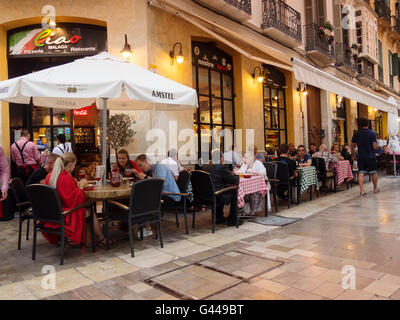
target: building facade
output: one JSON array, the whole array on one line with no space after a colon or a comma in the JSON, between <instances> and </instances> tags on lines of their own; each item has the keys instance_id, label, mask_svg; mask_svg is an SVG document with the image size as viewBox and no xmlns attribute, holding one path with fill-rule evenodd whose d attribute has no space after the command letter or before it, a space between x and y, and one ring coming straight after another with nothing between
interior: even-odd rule
<instances>
[{"instance_id":1,"label":"building facade","mask_svg":"<svg viewBox=\"0 0 400 320\"><path fill-rule=\"evenodd\" d=\"M194 129L197 134L195 143L200 153L209 153L209 147L206 142L215 140L211 130L222 131L243 130L236 144L244 148L246 140L253 139L245 130L254 129L254 142L259 150L276 150L281 143L307 144L311 142L331 145L334 141L342 145L351 141L351 136L357 128L356 117L368 117L374 130L384 138L387 134L388 112L398 112L395 103L384 103L390 96L399 101L399 54L400 27L397 1L275 0L124 0L58 1L54 7L57 27L70 36L78 35L91 40L83 49L81 40L73 54L53 47L53 51L42 53L35 51L12 51L22 37L40 27L44 16L42 9L47 5L46 1L23 0L16 5L6 1L0 1L0 80L70 61L77 58L107 50L113 55L121 56L125 34L133 52L130 62L196 89L199 97L199 109L194 111L126 110L117 106L110 113L127 113L135 117L137 134L128 149L133 154L145 152L151 142L147 134L150 128L161 129L168 137L171 130ZM72 144L81 144L84 152L98 145L94 138L83 139L91 135L96 136L96 109L92 106L75 113L69 111L51 110L37 106L17 106L1 102L1 143L7 153L19 127L27 127L34 132L34 140L51 148L56 132L70 133ZM318 79L329 79L337 84L332 90L307 72L299 72L292 58L317 73ZM181 51L184 59L181 64L175 58ZM54 36L49 35L49 43L55 42ZM98 30L95 34L86 30Z\"/></svg>"}]
</instances>

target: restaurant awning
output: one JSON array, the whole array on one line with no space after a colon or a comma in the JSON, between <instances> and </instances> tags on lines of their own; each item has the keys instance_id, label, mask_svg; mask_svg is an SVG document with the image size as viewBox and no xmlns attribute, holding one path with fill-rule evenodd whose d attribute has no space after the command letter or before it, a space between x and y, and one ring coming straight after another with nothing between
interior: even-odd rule
<instances>
[{"instance_id":1,"label":"restaurant awning","mask_svg":"<svg viewBox=\"0 0 400 320\"><path fill-rule=\"evenodd\" d=\"M340 79L326 72L316 68L296 58L292 58L294 73L296 80L344 97L389 113L397 113L398 104L392 99L387 100L363 89Z\"/></svg>"}]
</instances>

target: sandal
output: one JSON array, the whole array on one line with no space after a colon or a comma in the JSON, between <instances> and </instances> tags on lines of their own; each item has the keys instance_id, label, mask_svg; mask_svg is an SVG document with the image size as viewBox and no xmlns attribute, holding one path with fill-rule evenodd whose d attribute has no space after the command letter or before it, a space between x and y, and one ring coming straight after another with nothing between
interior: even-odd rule
<instances>
[{"instance_id":1,"label":"sandal","mask_svg":"<svg viewBox=\"0 0 400 320\"><path fill-rule=\"evenodd\" d=\"M381 190L379 187L376 192L373 193L379 193Z\"/></svg>"}]
</instances>

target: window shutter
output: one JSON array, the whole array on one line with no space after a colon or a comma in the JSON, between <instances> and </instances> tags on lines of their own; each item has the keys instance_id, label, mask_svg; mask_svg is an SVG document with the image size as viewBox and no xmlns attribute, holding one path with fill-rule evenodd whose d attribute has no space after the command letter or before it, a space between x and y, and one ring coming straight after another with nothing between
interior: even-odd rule
<instances>
[{"instance_id":1,"label":"window shutter","mask_svg":"<svg viewBox=\"0 0 400 320\"><path fill-rule=\"evenodd\" d=\"M392 72L393 76L398 76L399 74L399 61L398 54L396 53L394 54L392 54Z\"/></svg>"}]
</instances>

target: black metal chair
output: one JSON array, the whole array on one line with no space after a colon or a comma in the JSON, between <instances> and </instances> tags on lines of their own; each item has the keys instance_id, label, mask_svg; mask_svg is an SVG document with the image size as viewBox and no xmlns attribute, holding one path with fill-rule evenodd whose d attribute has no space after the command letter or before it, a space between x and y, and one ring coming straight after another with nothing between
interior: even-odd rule
<instances>
[{"instance_id":1,"label":"black metal chair","mask_svg":"<svg viewBox=\"0 0 400 320\"><path fill-rule=\"evenodd\" d=\"M183 170L179 172L177 183L180 193L165 193L161 196L163 198L169 195L177 195L181 196L181 201L173 205L171 201L167 202L164 201L164 204L162 205L162 209L166 208L170 208L174 209L176 217L176 222L177 228L179 228L178 209L183 209L185 224L186 234L189 234L188 228L187 217L187 207L189 203L189 195L187 192L191 177L191 174L187 170Z\"/></svg>"},{"instance_id":2,"label":"black metal chair","mask_svg":"<svg viewBox=\"0 0 400 320\"><path fill-rule=\"evenodd\" d=\"M278 184L278 188L285 189L288 191L288 208L290 208L290 204L292 200L292 192L291 188L296 187L296 177L290 177L289 175L289 171L288 164L283 162L274 162L277 166L277 179L279 180Z\"/></svg>"},{"instance_id":3,"label":"black metal chair","mask_svg":"<svg viewBox=\"0 0 400 320\"><path fill-rule=\"evenodd\" d=\"M18 245L18 250L22 249L21 248L21 240L23 221L27 220L26 240L29 240L30 220L33 219L32 212L31 203L22 181L20 178L14 178L10 180L10 185L13 193L16 200L16 204L19 214L19 222Z\"/></svg>"},{"instance_id":4,"label":"black metal chair","mask_svg":"<svg viewBox=\"0 0 400 320\"><path fill-rule=\"evenodd\" d=\"M157 232L159 235L161 248L163 248L161 225L161 200L162 190L164 183L164 179L157 179L148 179L137 182L133 184L130 196L129 207L115 201L108 201L108 204L115 206L123 210L122 214L116 214L113 216L113 220L117 220L128 223L131 249L131 256L134 257L133 236L133 231L132 229L133 225L137 225L141 228L147 224L153 223L157 225ZM106 220L107 225L110 220ZM143 235L141 231L141 239ZM107 233L107 238L110 238Z\"/></svg>"},{"instance_id":5,"label":"black metal chair","mask_svg":"<svg viewBox=\"0 0 400 320\"><path fill-rule=\"evenodd\" d=\"M37 232L55 234L59 236L60 240L60 265L64 265L64 259L65 231L65 224L64 220L66 216L81 208L88 207L92 210L90 203L85 203L67 211L62 212L62 207L60 199L56 189L46 185L36 184L25 187L32 205L32 211L34 226L32 256L32 260L36 260L36 250ZM43 222L49 222L58 224L61 226L55 229L51 228L45 228ZM95 251L94 230L93 218L92 220L92 245L93 251ZM93 217L93 212L91 216Z\"/></svg>"},{"instance_id":6,"label":"black metal chair","mask_svg":"<svg viewBox=\"0 0 400 320\"><path fill-rule=\"evenodd\" d=\"M222 189L216 192L210 173L203 171L196 171L198 170L192 172L191 180L193 189L194 200L193 207L193 213L192 228L195 229L195 221L196 207L201 205L212 209L212 233L216 232L215 231L216 215L217 196L221 196L227 192L237 191L237 186L233 186ZM236 227L239 227L239 217L236 210Z\"/></svg>"},{"instance_id":7,"label":"black metal chair","mask_svg":"<svg viewBox=\"0 0 400 320\"><path fill-rule=\"evenodd\" d=\"M277 184L279 181L277 178L277 164L272 162L264 162L264 166L266 169L268 180L269 181L271 186L271 190L273 194L274 204L275 208L275 212L278 212L277 193ZM267 215L267 206L266 208L266 217Z\"/></svg>"}]
</instances>

